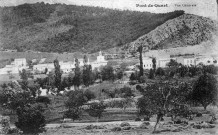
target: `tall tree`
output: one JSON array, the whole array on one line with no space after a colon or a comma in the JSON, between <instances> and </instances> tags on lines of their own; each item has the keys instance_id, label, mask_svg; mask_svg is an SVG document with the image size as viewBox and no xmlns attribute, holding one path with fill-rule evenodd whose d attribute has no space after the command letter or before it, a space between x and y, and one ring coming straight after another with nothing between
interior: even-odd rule
<instances>
[{"instance_id":1,"label":"tall tree","mask_svg":"<svg viewBox=\"0 0 218 135\"><path fill-rule=\"evenodd\" d=\"M79 62L77 58L75 60L75 68L73 80L73 85L77 87L74 88L79 88L79 87L82 83L82 74L79 67Z\"/></svg>"},{"instance_id":2,"label":"tall tree","mask_svg":"<svg viewBox=\"0 0 218 135\"><path fill-rule=\"evenodd\" d=\"M59 93L60 92L62 87L61 84L61 77L62 75L60 67L59 62L56 58L54 61L55 72L55 76L54 74L55 78L55 87L59 90L57 92Z\"/></svg>"},{"instance_id":3,"label":"tall tree","mask_svg":"<svg viewBox=\"0 0 218 135\"><path fill-rule=\"evenodd\" d=\"M141 44L138 48L138 51L140 55L139 57L140 63L140 68L139 66L140 72L140 76L143 76L143 60L142 56L143 48Z\"/></svg>"},{"instance_id":4,"label":"tall tree","mask_svg":"<svg viewBox=\"0 0 218 135\"><path fill-rule=\"evenodd\" d=\"M90 86L88 85L92 84L93 80L92 73L92 69L91 65L84 65L83 70L83 77L82 75L84 85L86 86Z\"/></svg>"},{"instance_id":5,"label":"tall tree","mask_svg":"<svg viewBox=\"0 0 218 135\"><path fill-rule=\"evenodd\" d=\"M152 61L153 65L152 66L155 73L156 71L156 58L152 58Z\"/></svg>"}]
</instances>

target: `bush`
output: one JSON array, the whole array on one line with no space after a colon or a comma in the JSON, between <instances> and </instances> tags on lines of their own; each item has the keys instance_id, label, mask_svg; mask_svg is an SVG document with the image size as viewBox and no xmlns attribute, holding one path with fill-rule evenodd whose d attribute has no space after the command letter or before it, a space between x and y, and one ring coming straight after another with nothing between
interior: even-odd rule
<instances>
[{"instance_id":1,"label":"bush","mask_svg":"<svg viewBox=\"0 0 218 135\"><path fill-rule=\"evenodd\" d=\"M89 109L87 109L88 114L93 117L97 117L99 120L101 118L102 114L104 111L105 108L106 110L106 106L102 103L104 102L96 103L98 102L94 103L91 104Z\"/></svg>"},{"instance_id":2,"label":"bush","mask_svg":"<svg viewBox=\"0 0 218 135\"><path fill-rule=\"evenodd\" d=\"M141 83L145 83L146 81L146 77L145 76L141 76L139 79L140 84Z\"/></svg>"},{"instance_id":3,"label":"bush","mask_svg":"<svg viewBox=\"0 0 218 135\"><path fill-rule=\"evenodd\" d=\"M120 125L122 127L129 126L131 125L127 122L122 122Z\"/></svg>"},{"instance_id":4,"label":"bush","mask_svg":"<svg viewBox=\"0 0 218 135\"><path fill-rule=\"evenodd\" d=\"M160 76L164 76L165 75L165 71L160 67L156 70L156 75Z\"/></svg>"},{"instance_id":5,"label":"bush","mask_svg":"<svg viewBox=\"0 0 218 135\"><path fill-rule=\"evenodd\" d=\"M132 73L130 76L130 80L132 81L137 80L137 76L136 73Z\"/></svg>"},{"instance_id":6,"label":"bush","mask_svg":"<svg viewBox=\"0 0 218 135\"><path fill-rule=\"evenodd\" d=\"M141 121L141 119L140 118L136 118L135 121Z\"/></svg>"},{"instance_id":7,"label":"bush","mask_svg":"<svg viewBox=\"0 0 218 135\"><path fill-rule=\"evenodd\" d=\"M150 69L149 72L149 79L154 79L154 70Z\"/></svg>"},{"instance_id":8,"label":"bush","mask_svg":"<svg viewBox=\"0 0 218 135\"><path fill-rule=\"evenodd\" d=\"M85 90L84 93L84 95L87 99L88 100L94 99L96 97L94 93L93 92L89 90Z\"/></svg>"},{"instance_id":9,"label":"bush","mask_svg":"<svg viewBox=\"0 0 218 135\"><path fill-rule=\"evenodd\" d=\"M197 101L198 103L202 104L205 110L206 110L206 107L210 104L217 101L217 94L218 96L217 89L217 82L216 78L212 75L205 73L204 74L200 76L196 82L194 84L192 95L192 99L193 101Z\"/></svg>"},{"instance_id":10,"label":"bush","mask_svg":"<svg viewBox=\"0 0 218 135\"><path fill-rule=\"evenodd\" d=\"M25 133L39 133L44 131L45 123L45 118L42 114L43 112L42 107L38 104L34 104L36 105L27 106L23 108L18 108L17 110L18 122L15 122L16 127L18 128Z\"/></svg>"},{"instance_id":11,"label":"bush","mask_svg":"<svg viewBox=\"0 0 218 135\"><path fill-rule=\"evenodd\" d=\"M36 98L36 102L45 104L46 105L50 104L50 102L51 102L49 98L44 96L39 96Z\"/></svg>"},{"instance_id":12,"label":"bush","mask_svg":"<svg viewBox=\"0 0 218 135\"><path fill-rule=\"evenodd\" d=\"M78 108L72 108L68 110L64 113L64 118L69 118L73 119L73 121L80 118L81 110Z\"/></svg>"}]
</instances>

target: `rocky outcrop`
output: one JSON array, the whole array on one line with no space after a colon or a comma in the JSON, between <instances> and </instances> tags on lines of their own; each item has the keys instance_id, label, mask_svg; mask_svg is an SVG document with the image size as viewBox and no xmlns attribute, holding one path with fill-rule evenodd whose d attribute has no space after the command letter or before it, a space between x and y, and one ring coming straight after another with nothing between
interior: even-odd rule
<instances>
[{"instance_id":1,"label":"rocky outcrop","mask_svg":"<svg viewBox=\"0 0 218 135\"><path fill-rule=\"evenodd\" d=\"M142 36L135 41L131 43L130 48L132 49L136 48L140 45L143 45L144 49L163 49L177 47L190 46L197 45L201 43L212 39L213 35L216 33L216 29L217 27L215 22L207 18L189 14L184 14L184 15L168 21L147 34Z\"/></svg>"}]
</instances>

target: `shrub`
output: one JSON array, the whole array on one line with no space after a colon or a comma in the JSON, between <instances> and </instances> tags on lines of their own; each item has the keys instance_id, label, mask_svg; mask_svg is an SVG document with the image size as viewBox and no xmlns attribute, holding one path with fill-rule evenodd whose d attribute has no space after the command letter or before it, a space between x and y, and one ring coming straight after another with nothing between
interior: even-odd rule
<instances>
[{"instance_id":1,"label":"shrub","mask_svg":"<svg viewBox=\"0 0 218 135\"><path fill-rule=\"evenodd\" d=\"M104 111L105 108L106 110L106 106L102 103L104 102L96 103L98 102L94 103L91 104L89 109L87 109L88 114L93 117L97 117L99 120L101 118L102 114Z\"/></svg>"},{"instance_id":2,"label":"shrub","mask_svg":"<svg viewBox=\"0 0 218 135\"><path fill-rule=\"evenodd\" d=\"M45 123L45 118L42 114L43 112L42 107L38 104L34 104L36 105L27 106L23 108L18 108L17 110L18 122L15 123L16 127L18 128L25 133L39 133L44 131Z\"/></svg>"},{"instance_id":3,"label":"shrub","mask_svg":"<svg viewBox=\"0 0 218 135\"><path fill-rule=\"evenodd\" d=\"M165 75L165 71L160 67L156 70L156 75L160 76L164 76Z\"/></svg>"},{"instance_id":4,"label":"shrub","mask_svg":"<svg viewBox=\"0 0 218 135\"><path fill-rule=\"evenodd\" d=\"M136 80L137 80L137 76L136 73L131 73L130 78L131 81Z\"/></svg>"},{"instance_id":5,"label":"shrub","mask_svg":"<svg viewBox=\"0 0 218 135\"><path fill-rule=\"evenodd\" d=\"M51 103L51 100L47 97L43 96L39 96L36 98L36 102L45 104L46 106Z\"/></svg>"},{"instance_id":6,"label":"shrub","mask_svg":"<svg viewBox=\"0 0 218 135\"><path fill-rule=\"evenodd\" d=\"M94 93L93 92L89 90L85 90L84 93L84 95L87 99L88 100L94 99L96 97Z\"/></svg>"},{"instance_id":7,"label":"shrub","mask_svg":"<svg viewBox=\"0 0 218 135\"><path fill-rule=\"evenodd\" d=\"M192 96L192 100L202 104L205 110L206 110L206 107L210 104L216 101L217 101L217 82L216 78L212 75L205 73L202 75L201 75L195 83L193 89Z\"/></svg>"},{"instance_id":8,"label":"shrub","mask_svg":"<svg viewBox=\"0 0 218 135\"><path fill-rule=\"evenodd\" d=\"M80 109L75 107L76 108L72 108L68 110L64 113L64 118L69 118L73 119L73 121L80 118L81 110Z\"/></svg>"},{"instance_id":9,"label":"shrub","mask_svg":"<svg viewBox=\"0 0 218 135\"><path fill-rule=\"evenodd\" d=\"M149 79L154 79L154 70L150 69L149 72Z\"/></svg>"},{"instance_id":10,"label":"shrub","mask_svg":"<svg viewBox=\"0 0 218 135\"><path fill-rule=\"evenodd\" d=\"M141 76L139 79L140 84L141 83L145 83L146 81L146 77L145 76Z\"/></svg>"},{"instance_id":11,"label":"shrub","mask_svg":"<svg viewBox=\"0 0 218 135\"><path fill-rule=\"evenodd\" d=\"M129 126L131 125L127 122L122 122L120 125L122 127Z\"/></svg>"}]
</instances>

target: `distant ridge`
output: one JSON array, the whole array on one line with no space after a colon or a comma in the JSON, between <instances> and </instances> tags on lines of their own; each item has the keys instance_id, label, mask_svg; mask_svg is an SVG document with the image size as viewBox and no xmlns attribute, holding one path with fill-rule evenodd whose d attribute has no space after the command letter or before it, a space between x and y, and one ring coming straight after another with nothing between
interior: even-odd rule
<instances>
[{"instance_id":1,"label":"distant ridge","mask_svg":"<svg viewBox=\"0 0 218 135\"><path fill-rule=\"evenodd\" d=\"M217 22L211 20L207 18L202 17L195 15L185 14L181 16L174 19L170 20L159 26L155 29L147 34L144 35L139 38L128 46L127 47L131 50L135 50L133 49L138 47L137 46L143 45L144 49L162 49L180 47L198 45L202 43L202 42L211 41L212 43L213 37L217 31Z\"/></svg>"}]
</instances>

